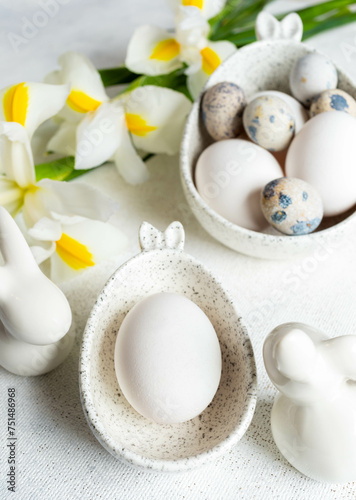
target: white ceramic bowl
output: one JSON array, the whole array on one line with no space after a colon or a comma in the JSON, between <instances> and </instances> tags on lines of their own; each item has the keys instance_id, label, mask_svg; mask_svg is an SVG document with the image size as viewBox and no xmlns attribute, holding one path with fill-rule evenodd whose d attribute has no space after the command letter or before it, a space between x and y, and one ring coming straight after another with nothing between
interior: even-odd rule
<instances>
[{"instance_id":1,"label":"white ceramic bowl","mask_svg":"<svg viewBox=\"0 0 356 500\"><path fill-rule=\"evenodd\" d=\"M293 236L286 236L271 230L271 234L261 233L245 229L228 221L209 207L197 192L194 182L194 171L197 159L202 151L213 142L205 130L200 117L200 97L194 104L187 121L181 147L181 179L186 198L194 214L206 231L223 244L239 252L260 258L277 259L289 258L296 255L316 251L321 247L338 244L347 236L348 232L356 230L356 213L353 209L342 217L325 220L317 231L309 235ZM302 43L291 40L258 41L240 49L223 63L219 67L211 76L203 91L219 82L226 81L234 82L243 88L249 97L261 90L277 90L290 94L289 83L289 73L295 61L313 50ZM342 71L338 70L339 80L338 87L356 98L356 85Z\"/></svg>"},{"instance_id":2,"label":"white ceramic bowl","mask_svg":"<svg viewBox=\"0 0 356 500\"><path fill-rule=\"evenodd\" d=\"M219 282L197 261L183 252L184 232L180 223L172 223L164 234L144 222L140 232L140 239L143 252L129 261L117 270L109 280L100 294L88 320L84 335L80 365L80 386L82 403L87 420L94 434L103 446L116 457L136 466L162 471L180 471L199 466L223 454L239 441L249 426L255 409L257 389L255 360L249 337L231 300ZM148 420L136 412L123 396L115 375L114 358L114 349L117 333L126 314L141 298L159 292L179 292L193 301L207 314L217 333L222 353L222 376L218 390L211 404L197 417L187 422L170 425L158 424Z\"/></svg>"}]
</instances>

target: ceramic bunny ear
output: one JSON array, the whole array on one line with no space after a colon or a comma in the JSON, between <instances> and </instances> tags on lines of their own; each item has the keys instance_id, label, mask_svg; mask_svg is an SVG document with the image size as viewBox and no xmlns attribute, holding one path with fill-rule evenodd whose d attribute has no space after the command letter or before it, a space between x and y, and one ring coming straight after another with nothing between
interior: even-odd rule
<instances>
[{"instance_id":1,"label":"ceramic bunny ear","mask_svg":"<svg viewBox=\"0 0 356 500\"><path fill-rule=\"evenodd\" d=\"M181 223L176 221L169 225L164 234L165 238L166 246L169 248L177 250L183 250L185 241L185 234L184 229Z\"/></svg>"},{"instance_id":2,"label":"ceramic bunny ear","mask_svg":"<svg viewBox=\"0 0 356 500\"><path fill-rule=\"evenodd\" d=\"M268 374L273 383L278 387L283 386L289 381L300 382L305 382L309 380L309 376L313 368L316 352L315 344L308 334L301 329L298 324L292 323L287 323L276 328L269 334L265 341L263 349L263 354L265 366Z\"/></svg>"},{"instance_id":3,"label":"ceramic bunny ear","mask_svg":"<svg viewBox=\"0 0 356 500\"><path fill-rule=\"evenodd\" d=\"M256 24L256 36L258 40L268 40L289 39L297 41L301 41L303 32L303 24L299 15L295 13L292 13L286 16L282 21L278 21L274 16L267 12L262 11L257 17Z\"/></svg>"},{"instance_id":4,"label":"ceramic bunny ear","mask_svg":"<svg viewBox=\"0 0 356 500\"><path fill-rule=\"evenodd\" d=\"M148 251L150 250L167 248L180 251L183 250L184 246L185 236L184 229L181 223L176 221L176 222L171 223L163 233L147 222L143 222L140 228L139 237L140 245L143 251Z\"/></svg>"},{"instance_id":5,"label":"ceramic bunny ear","mask_svg":"<svg viewBox=\"0 0 356 500\"><path fill-rule=\"evenodd\" d=\"M305 382L309 379L309 375L313 367L316 354L316 349L314 344L310 337L305 332L300 329L292 329L281 338L276 344L274 350L274 357L277 369L279 370L282 375L291 380L301 382Z\"/></svg>"},{"instance_id":6,"label":"ceramic bunny ear","mask_svg":"<svg viewBox=\"0 0 356 500\"><path fill-rule=\"evenodd\" d=\"M31 251L28 246L20 230L10 214L8 213L6 209L0 206L0 251L3 257L5 263L5 267L17 267L36 268L37 266Z\"/></svg>"}]
</instances>

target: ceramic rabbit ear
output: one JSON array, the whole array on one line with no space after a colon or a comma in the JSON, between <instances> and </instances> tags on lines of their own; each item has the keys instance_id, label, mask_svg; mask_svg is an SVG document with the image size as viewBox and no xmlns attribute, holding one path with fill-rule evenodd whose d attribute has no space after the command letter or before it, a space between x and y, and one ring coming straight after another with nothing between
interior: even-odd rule
<instances>
[{"instance_id":1,"label":"ceramic rabbit ear","mask_svg":"<svg viewBox=\"0 0 356 500\"><path fill-rule=\"evenodd\" d=\"M180 222L174 222L170 224L164 233L163 233L147 222L143 222L140 228L139 235L139 240L142 251L150 251L150 250L167 248L177 250L183 250L185 237L183 226Z\"/></svg>"},{"instance_id":2,"label":"ceramic rabbit ear","mask_svg":"<svg viewBox=\"0 0 356 500\"><path fill-rule=\"evenodd\" d=\"M12 217L7 211L6 209L0 206L0 251L3 257L6 266L16 266L14 267L24 266L28 267L37 266L28 245L18 226Z\"/></svg>"},{"instance_id":3,"label":"ceramic rabbit ear","mask_svg":"<svg viewBox=\"0 0 356 500\"><path fill-rule=\"evenodd\" d=\"M263 354L265 366L268 374L271 380L277 387L282 386L290 381L301 382L305 382L309 380L309 375L313 367L316 351L315 345L309 335L300 328L298 323L286 323L275 328L266 338L263 348Z\"/></svg>"},{"instance_id":4,"label":"ceramic rabbit ear","mask_svg":"<svg viewBox=\"0 0 356 500\"><path fill-rule=\"evenodd\" d=\"M147 222L143 222L140 227L139 234L139 240L140 246L143 251L147 251L162 248L163 242L163 233Z\"/></svg>"},{"instance_id":5,"label":"ceramic rabbit ear","mask_svg":"<svg viewBox=\"0 0 356 500\"><path fill-rule=\"evenodd\" d=\"M282 21L278 21L274 16L267 12L262 11L257 17L256 24L256 36L258 40L267 40L290 39L292 40L301 41L303 32L303 24L299 15L295 13L292 13L286 16Z\"/></svg>"},{"instance_id":6,"label":"ceramic rabbit ear","mask_svg":"<svg viewBox=\"0 0 356 500\"><path fill-rule=\"evenodd\" d=\"M311 338L302 330L297 328L293 328L283 335L276 344L274 348L274 357L278 371L284 376L292 381L305 382L309 380L309 375L313 368L316 354L316 350L315 345Z\"/></svg>"},{"instance_id":7,"label":"ceramic rabbit ear","mask_svg":"<svg viewBox=\"0 0 356 500\"><path fill-rule=\"evenodd\" d=\"M185 241L185 234L184 229L181 223L177 221L175 221L168 226L164 234L165 238L166 246L169 248L177 250L183 250Z\"/></svg>"}]
</instances>

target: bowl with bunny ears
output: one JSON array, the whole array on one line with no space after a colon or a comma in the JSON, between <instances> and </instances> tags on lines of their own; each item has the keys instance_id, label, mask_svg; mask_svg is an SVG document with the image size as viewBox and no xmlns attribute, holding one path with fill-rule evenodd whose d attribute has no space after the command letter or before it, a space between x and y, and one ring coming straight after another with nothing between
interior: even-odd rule
<instances>
[{"instance_id":1,"label":"bowl with bunny ears","mask_svg":"<svg viewBox=\"0 0 356 500\"><path fill-rule=\"evenodd\" d=\"M263 351L265 367L272 382L280 392L274 403L271 416L272 433L279 450L292 465L304 474L314 479L332 483L356 481L356 335L351 335L329 338L317 329L301 323L286 323L275 328L265 340Z\"/></svg>"},{"instance_id":2,"label":"bowl with bunny ears","mask_svg":"<svg viewBox=\"0 0 356 500\"><path fill-rule=\"evenodd\" d=\"M230 298L222 286L201 263L183 251L184 241L184 231L180 222L174 222L163 233L147 223L143 223L140 229L140 245L143 251L120 267L109 280L100 294L88 320L83 339L80 364L80 385L82 404L89 426L98 440L113 456L130 464L150 470L168 472L183 471L200 466L222 455L238 442L249 426L255 409L257 391L255 362L252 347L246 330ZM220 346L222 366L220 384L210 404L197 417L178 423L161 423L145 417L133 408L126 398L115 371L115 347L122 323L142 300L161 293L178 294L190 300L204 312L213 326ZM160 358L171 359L172 353L160 350ZM166 314L166 310L157 312L158 321ZM167 399L174 399L174 394L168 392ZM189 397L187 393L183 393L184 399Z\"/></svg>"},{"instance_id":3,"label":"bowl with bunny ears","mask_svg":"<svg viewBox=\"0 0 356 500\"><path fill-rule=\"evenodd\" d=\"M302 26L300 18L296 14L288 16L280 23L269 14L263 13L258 18L256 30L259 41L245 46L225 60L213 73L198 98L194 103L186 124L181 146L180 159L181 180L186 199L193 213L205 230L216 239L233 250L256 257L270 259L283 259L314 252L322 248L340 244L356 227L356 216L355 207L335 217L325 217L316 231L310 234L291 236L283 234L266 224L259 230L248 229L230 221L212 208L198 191L197 186L196 168L200 154L214 142L204 126L201 108L201 99L206 91L220 82L231 82L245 91L247 103L260 91L276 91L291 95L289 76L293 65L302 57L316 51L300 42L302 35ZM338 88L356 99L356 84L341 70L336 67L338 75ZM216 176L210 180L221 190L226 178ZM261 185L256 193L256 210L259 210L259 193L268 180ZM226 197L221 199L221 206L226 207ZM282 172L273 178L285 176ZM262 224L264 220L261 212Z\"/></svg>"}]
</instances>

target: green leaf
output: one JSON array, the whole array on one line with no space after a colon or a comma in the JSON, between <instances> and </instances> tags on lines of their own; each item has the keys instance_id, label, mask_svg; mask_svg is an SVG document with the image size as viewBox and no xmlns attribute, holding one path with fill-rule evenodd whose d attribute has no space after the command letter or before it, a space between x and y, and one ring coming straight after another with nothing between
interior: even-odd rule
<instances>
[{"instance_id":1,"label":"green leaf","mask_svg":"<svg viewBox=\"0 0 356 500\"><path fill-rule=\"evenodd\" d=\"M138 77L138 75L132 72L124 66L121 67L105 69L98 70L101 77L103 83L105 87L122 84L130 83Z\"/></svg>"},{"instance_id":2,"label":"green leaf","mask_svg":"<svg viewBox=\"0 0 356 500\"><path fill-rule=\"evenodd\" d=\"M178 91L182 93L191 100L193 100L188 90L186 82L186 76L184 73L186 67L185 66L168 74L153 76L142 75L135 79L123 92L123 93L131 91L138 87L150 85L169 88Z\"/></svg>"},{"instance_id":3,"label":"green leaf","mask_svg":"<svg viewBox=\"0 0 356 500\"><path fill-rule=\"evenodd\" d=\"M36 178L37 182L44 178L47 178L55 180L64 180L73 172L74 168L74 157L70 156L59 159L45 163L39 164L35 166Z\"/></svg>"},{"instance_id":4,"label":"green leaf","mask_svg":"<svg viewBox=\"0 0 356 500\"><path fill-rule=\"evenodd\" d=\"M75 161L74 157L70 156L49 162L36 165L35 167L36 177L37 182L45 178L61 181L68 181L85 174L94 169L86 170L74 170L74 165Z\"/></svg>"},{"instance_id":5,"label":"green leaf","mask_svg":"<svg viewBox=\"0 0 356 500\"><path fill-rule=\"evenodd\" d=\"M70 156L55 160L51 162L35 165L36 179L37 182L45 178L61 181L70 181L83 175L87 173L95 170L105 164L105 163L94 168L85 170L74 170L75 157ZM148 153L143 158L144 163L156 155L152 153Z\"/></svg>"}]
</instances>

